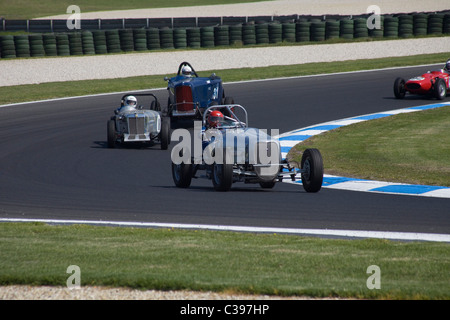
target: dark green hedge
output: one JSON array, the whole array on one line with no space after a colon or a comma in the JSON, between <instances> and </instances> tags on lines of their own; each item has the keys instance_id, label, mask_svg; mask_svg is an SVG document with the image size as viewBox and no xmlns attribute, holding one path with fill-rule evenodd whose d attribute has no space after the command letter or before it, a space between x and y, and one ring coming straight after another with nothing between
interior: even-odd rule
<instances>
[{"instance_id":1,"label":"dark green hedge","mask_svg":"<svg viewBox=\"0 0 450 320\"><path fill-rule=\"evenodd\" d=\"M219 46L266 44L273 44L283 42L316 42L330 39L393 38L410 38L418 36L450 34L450 14L438 13L413 13L409 14L389 15L381 15L381 29L369 29L367 25L367 19L359 17L353 19L347 18L322 20L316 17L299 19L291 22L253 22L242 24L210 26L191 28L152 28L101 30L64 33L52 33L21 35L8 35L0 36L0 58L59 56L100 54L163 49L208 48Z\"/></svg>"}]
</instances>

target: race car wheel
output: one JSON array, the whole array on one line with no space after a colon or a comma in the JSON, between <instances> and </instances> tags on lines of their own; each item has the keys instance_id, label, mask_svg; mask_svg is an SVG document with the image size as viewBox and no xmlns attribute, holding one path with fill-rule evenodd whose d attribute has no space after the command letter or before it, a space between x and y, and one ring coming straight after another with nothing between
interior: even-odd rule
<instances>
[{"instance_id":1,"label":"race car wheel","mask_svg":"<svg viewBox=\"0 0 450 320\"><path fill-rule=\"evenodd\" d=\"M170 126L171 126L169 117L162 117L161 130L160 135L161 145L161 149L163 150L167 150L170 143Z\"/></svg>"},{"instance_id":2,"label":"race car wheel","mask_svg":"<svg viewBox=\"0 0 450 320\"><path fill-rule=\"evenodd\" d=\"M230 159L231 155L227 154L224 150L224 159L223 163L214 163L212 166L212 178L214 189L217 191L226 191L230 190L233 182L233 164ZM228 156L228 162L226 160Z\"/></svg>"},{"instance_id":3,"label":"race car wheel","mask_svg":"<svg viewBox=\"0 0 450 320\"><path fill-rule=\"evenodd\" d=\"M173 180L176 186L180 188L187 188L190 186L192 178L192 165L190 164L180 163L182 164L176 164L172 162L172 172Z\"/></svg>"},{"instance_id":4,"label":"race car wheel","mask_svg":"<svg viewBox=\"0 0 450 320\"><path fill-rule=\"evenodd\" d=\"M310 192L318 192L321 188L323 181L323 160L321 155L318 149L306 149L302 155L301 164L302 173L301 174L302 183L305 191Z\"/></svg>"},{"instance_id":5,"label":"race car wheel","mask_svg":"<svg viewBox=\"0 0 450 320\"><path fill-rule=\"evenodd\" d=\"M175 118L173 115L173 107L171 103L170 96L168 99L167 108L165 112L170 119L172 124L175 124L177 121L178 120L176 116Z\"/></svg>"},{"instance_id":6,"label":"race car wheel","mask_svg":"<svg viewBox=\"0 0 450 320\"><path fill-rule=\"evenodd\" d=\"M443 79L439 78L437 78L434 85L434 96L439 100L443 100L446 96L447 93L445 81Z\"/></svg>"},{"instance_id":7,"label":"race car wheel","mask_svg":"<svg viewBox=\"0 0 450 320\"><path fill-rule=\"evenodd\" d=\"M226 105L235 104L235 103L233 98L228 96L229 97L225 97L224 99L224 103L222 104Z\"/></svg>"},{"instance_id":8,"label":"race car wheel","mask_svg":"<svg viewBox=\"0 0 450 320\"><path fill-rule=\"evenodd\" d=\"M159 101L152 101L151 103L150 110L159 111L161 111L161 109Z\"/></svg>"},{"instance_id":9,"label":"race car wheel","mask_svg":"<svg viewBox=\"0 0 450 320\"><path fill-rule=\"evenodd\" d=\"M394 92L394 94L397 99L402 99L404 98L406 93L405 84L405 80L402 78L397 78L394 83L394 88L393 86Z\"/></svg>"},{"instance_id":10,"label":"race car wheel","mask_svg":"<svg viewBox=\"0 0 450 320\"><path fill-rule=\"evenodd\" d=\"M116 143L116 138L115 125L115 121L113 120L109 120L107 123L107 144L109 148L114 148Z\"/></svg>"}]
</instances>

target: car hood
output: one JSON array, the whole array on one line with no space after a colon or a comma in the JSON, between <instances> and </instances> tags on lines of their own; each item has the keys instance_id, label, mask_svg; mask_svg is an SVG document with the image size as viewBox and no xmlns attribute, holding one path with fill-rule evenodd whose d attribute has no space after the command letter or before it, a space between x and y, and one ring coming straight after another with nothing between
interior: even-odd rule
<instances>
[{"instance_id":1,"label":"car hood","mask_svg":"<svg viewBox=\"0 0 450 320\"><path fill-rule=\"evenodd\" d=\"M408 81L413 81L417 82L418 81L422 81L426 79L431 79L436 77L443 78L447 78L449 75L442 71L433 71L422 74L421 76L414 77L409 79Z\"/></svg>"}]
</instances>

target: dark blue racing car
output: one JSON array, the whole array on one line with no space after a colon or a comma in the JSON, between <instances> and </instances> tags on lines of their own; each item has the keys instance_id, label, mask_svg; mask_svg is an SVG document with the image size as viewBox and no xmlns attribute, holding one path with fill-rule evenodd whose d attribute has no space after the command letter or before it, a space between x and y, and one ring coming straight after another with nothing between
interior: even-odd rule
<instances>
[{"instance_id":1,"label":"dark blue racing car","mask_svg":"<svg viewBox=\"0 0 450 320\"><path fill-rule=\"evenodd\" d=\"M168 81L168 90L169 94L167 110L167 115L174 121L181 118L201 119L204 112L207 108L213 105L219 105L234 104L234 99L230 97L226 97L222 83L222 79L214 74L208 77L199 77L191 65L187 62L182 62L179 66L178 71L176 76L171 78L165 77L165 80Z\"/></svg>"}]
</instances>

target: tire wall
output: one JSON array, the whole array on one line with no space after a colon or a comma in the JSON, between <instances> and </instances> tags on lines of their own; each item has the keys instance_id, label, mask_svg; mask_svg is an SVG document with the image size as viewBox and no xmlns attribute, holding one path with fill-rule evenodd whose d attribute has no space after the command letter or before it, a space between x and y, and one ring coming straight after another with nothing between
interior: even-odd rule
<instances>
[{"instance_id":1,"label":"tire wall","mask_svg":"<svg viewBox=\"0 0 450 320\"><path fill-rule=\"evenodd\" d=\"M112 29L102 30L84 30L76 32L38 33L15 35L0 35L0 58L10 58L85 55L128 52L135 51L185 49L190 48L194 49L232 46L239 45L267 45L281 43L312 42L318 42L326 40L341 39L346 41L362 39L383 39L408 38L430 36L450 35L450 12L442 13L417 13L390 15L384 15L380 17L380 28L367 28L367 16L361 17L303 17L282 21L265 21L259 20L210 26L192 27L187 26L172 28L166 26L160 27Z\"/></svg>"}]
</instances>

